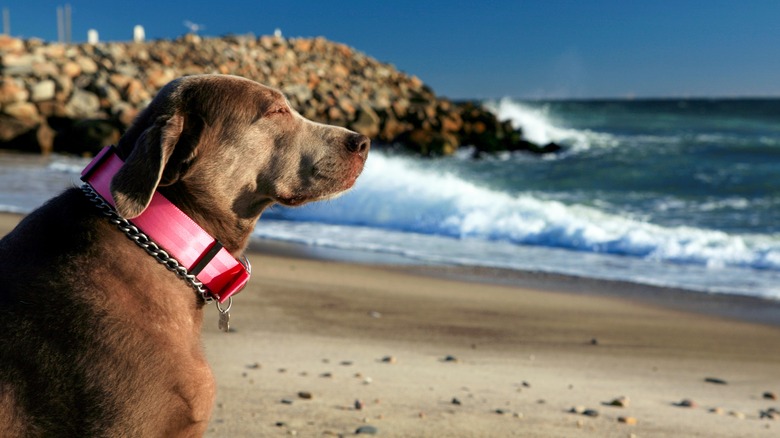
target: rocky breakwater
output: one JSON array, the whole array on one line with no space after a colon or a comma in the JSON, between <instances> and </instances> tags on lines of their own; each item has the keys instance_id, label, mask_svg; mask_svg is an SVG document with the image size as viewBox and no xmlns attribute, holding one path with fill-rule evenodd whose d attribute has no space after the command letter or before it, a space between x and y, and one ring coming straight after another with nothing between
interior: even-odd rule
<instances>
[{"instance_id":1,"label":"rocky breakwater","mask_svg":"<svg viewBox=\"0 0 780 438\"><path fill-rule=\"evenodd\" d=\"M457 103L438 96L417 77L400 72L390 64L382 63L345 45L323 39L240 36L213 38L186 35L176 40L160 40L144 43L109 43L68 45L0 36L0 147L49 152L93 153L104 145L113 143L163 85L178 76L207 73L236 74L281 89L300 113L313 120L347 127L364 134L381 144L401 145L424 155L444 155L454 153L460 146L473 146L477 153L522 150L537 152L555 152L557 145L538 146L523 140L521 131L474 103Z\"/></svg>"}]
</instances>

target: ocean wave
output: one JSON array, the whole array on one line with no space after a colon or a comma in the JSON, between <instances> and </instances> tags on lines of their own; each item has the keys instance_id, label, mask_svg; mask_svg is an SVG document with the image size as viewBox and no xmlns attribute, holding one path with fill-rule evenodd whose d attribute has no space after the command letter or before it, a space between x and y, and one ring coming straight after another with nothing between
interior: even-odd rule
<instances>
[{"instance_id":1,"label":"ocean wave","mask_svg":"<svg viewBox=\"0 0 780 438\"><path fill-rule=\"evenodd\" d=\"M509 98L503 98L497 101L490 101L484 102L484 106L490 111L494 113L499 120L510 121L516 129L521 129L525 138L533 143L544 145L552 142L565 145L569 147L568 153L587 150L594 146L601 147L613 147L618 146L619 142L613 135L587 130L580 130L558 126L551 120L548 107L535 108L513 100Z\"/></svg>"},{"instance_id":2,"label":"ocean wave","mask_svg":"<svg viewBox=\"0 0 780 438\"><path fill-rule=\"evenodd\" d=\"M354 191L335 200L294 209L276 208L266 213L267 218L345 225L354 225L459 238L473 238L515 244L562 248L586 252L629 256L655 260L711 266L730 266L780 270L780 236L766 235L739 235L690 227L664 227L635 218L610 214L593 207L542 199L531 193L511 195L464 180L454 173L437 170L436 161L420 161L406 157L390 156L374 151Z\"/></svg>"}]
</instances>

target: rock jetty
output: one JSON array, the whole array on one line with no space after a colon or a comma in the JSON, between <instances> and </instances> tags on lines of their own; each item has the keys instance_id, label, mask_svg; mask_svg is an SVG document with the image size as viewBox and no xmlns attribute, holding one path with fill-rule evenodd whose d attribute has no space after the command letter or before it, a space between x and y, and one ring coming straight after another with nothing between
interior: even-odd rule
<instances>
[{"instance_id":1,"label":"rock jetty","mask_svg":"<svg viewBox=\"0 0 780 438\"><path fill-rule=\"evenodd\" d=\"M377 143L402 146L425 156L448 155L463 146L473 146L477 154L501 151L528 150L534 152L556 152L558 145L539 146L524 140L521 132L475 103L452 101L437 95L417 77L400 72L392 65L380 62L348 46L321 38L284 38L272 36L232 36L205 38L190 34L174 40L159 40L145 43L125 42L71 45L0 36L0 147L43 152L93 153L104 145L114 143L138 113L167 82L179 76L206 73L236 74L281 89L300 113L313 120L347 127L370 137Z\"/></svg>"}]
</instances>

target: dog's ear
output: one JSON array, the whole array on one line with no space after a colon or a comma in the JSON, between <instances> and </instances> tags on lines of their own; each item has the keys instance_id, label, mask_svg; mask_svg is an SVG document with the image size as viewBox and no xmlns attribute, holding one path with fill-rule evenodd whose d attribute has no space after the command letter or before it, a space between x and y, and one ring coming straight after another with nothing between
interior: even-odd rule
<instances>
[{"instance_id":1,"label":"dog's ear","mask_svg":"<svg viewBox=\"0 0 780 438\"><path fill-rule=\"evenodd\" d=\"M184 117L178 113L170 117L159 117L151 126L141 133L125 163L112 180L110 187L117 211L122 216L129 219L137 217L147 208L160 181L166 165L182 133L184 125Z\"/></svg>"}]
</instances>

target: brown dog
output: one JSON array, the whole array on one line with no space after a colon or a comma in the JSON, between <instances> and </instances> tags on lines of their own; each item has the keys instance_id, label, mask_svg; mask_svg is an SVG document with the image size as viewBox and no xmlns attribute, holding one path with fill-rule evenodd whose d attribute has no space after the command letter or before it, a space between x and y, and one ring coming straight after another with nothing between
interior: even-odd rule
<instances>
[{"instance_id":1,"label":"brown dog","mask_svg":"<svg viewBox=\"0 0 780 438\"><path fill-rule=\"evenodd\" d=\"M215 396L215 384L199 343L204 301L189 285L151 257L108 221L79 189L69 189L25 218L0 244L0 437L69 436L143 437L202 436L207 426ZM312 123L295 112L280 92L237 76L203 75L178 79L165 86L119 142L117 155L126 162L110 183L118 213L131 220L144 211L156 189L220 242L235 257L241 256L261 211L275 203L293 206L333 196L351 187L362 170L370 145L368 138L345 129Z\"/></svg>"}]
</instances>

